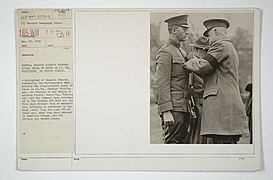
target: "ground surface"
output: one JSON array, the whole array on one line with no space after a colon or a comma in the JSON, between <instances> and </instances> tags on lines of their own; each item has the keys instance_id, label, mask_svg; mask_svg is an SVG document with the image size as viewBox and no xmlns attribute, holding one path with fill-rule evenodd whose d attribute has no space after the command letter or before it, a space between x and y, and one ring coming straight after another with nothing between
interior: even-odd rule
<instances>
[{"instance_id":1,"label":"ground surface","mask_svg":"<svg viewBox=\"0 0 273 180\"><path fill-rule=\"evenodd\" d=\"M150 143L153 144L160 144L164 143L162 139L162 133L161 122L160 118L157 113L157 108L155 104L151 104L150 109L150 128L151 126L150 135ZM249 135L247 134L242 137L239 142L241 144L245 144L249 143Z\"/></svg>"}]
</instances>

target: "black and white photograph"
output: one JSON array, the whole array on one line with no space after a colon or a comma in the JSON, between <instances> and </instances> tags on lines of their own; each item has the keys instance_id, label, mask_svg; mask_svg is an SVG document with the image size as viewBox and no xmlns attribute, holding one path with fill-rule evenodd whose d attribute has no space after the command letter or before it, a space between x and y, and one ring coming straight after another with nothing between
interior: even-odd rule
<instances>
[{"instance_id":1,"label":"black and white photograph","mask_svg":"<svg viewBox=\"0 0 273 180\"><path fill-rule=\"evenodd\" d=\"M16 14L17 19L18 75L18 128L17 169L22 170L166 170L220 171L243 170L252 171L260 169L260 135L259 72L260 60L259 55L260 13L259 9L150 9L140 10L126 9L122 10L62 9L17 9Z\"/></svg>"},{"instance_id":2,"label":"black and white photograph","mask_svg":"<svg viewBox=\"0 0 273 180\"><path fill-rule=\"evenodd\" d=\"M253 47L254 17L252 11L235 11L221 11L215 12L211 11L169 12L158 12L151 13L150 20L150 138L150 144L253 144L252 99L252 81Z\"/></svg>"},{"instance_id":3,"label":"black and white photograph","mask_svg":"<svg viewBox=\"0 0 273 180\"><path fill-rule=\"evenodd\" d=\"M273 98L272 94L273 84L271 72L273 65L271 48L273 36L272 10L273 0L247 0L241 1L219 0L181 0L177 1L155 0L136 0L64 1L11 0L6 2L1 10L2 40L1 46L2 88L1 119L2 151L0 179L67 179L142 179L170 180L187 179L232 180L238 179L257 180L273 179L272 106Z\"/></svg>"}]
</instances>

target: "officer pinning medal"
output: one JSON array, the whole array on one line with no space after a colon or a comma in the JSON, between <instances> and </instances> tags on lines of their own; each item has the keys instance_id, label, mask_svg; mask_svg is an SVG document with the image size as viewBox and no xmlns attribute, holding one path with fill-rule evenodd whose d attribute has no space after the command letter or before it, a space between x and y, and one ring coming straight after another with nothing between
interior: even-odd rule
<instances>
[{"instance_id":1,"label":"officer pinning medal","mask_svg":"<svg viewBox=\"0 0 273 180\"><path fill-rule=\"evenodd\" d=\"M209 143L220 144L237 144L244 133L245 134L249 133L249 125L245 106L241 97L239 85L239 60L238 53L227 34L230 26L230 22L223 18L212 18L203 20L203 24L205 31L192 43L188 44L192 51L187 53L185 49L181 44L187 40L190 30L188 15L184 14L168 18L164 21L167 25L168 35L168 39L163 46L160 47L156 54L155 64L156 68L153 86L158 112L161 122L163 133L164 144L205 144Z\"/></svg>"}]
</instances>

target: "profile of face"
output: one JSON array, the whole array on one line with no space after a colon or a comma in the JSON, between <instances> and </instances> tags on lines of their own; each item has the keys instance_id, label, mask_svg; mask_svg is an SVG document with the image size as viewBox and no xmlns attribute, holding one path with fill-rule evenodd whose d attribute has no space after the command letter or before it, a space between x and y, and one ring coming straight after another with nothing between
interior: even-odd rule
<instances>
[{"instance_id":1,"label":"profile of face","mask_svg":"<svg viewBox=\"0 0 273 180\"><path fill-rule=\"evenodd\" d=\"M212 28L208 33L209 44L211 44L218 39L216 39L217 37L217 35L216 28Z\"/></svg>"},{"instance_id":2,"label":"profile of face","mask_svg":"<svg viewBox=\"0 0 273 180\"><path fill-rule=\"evenodd\" d=\"M187 38L188 34L188 30L189 28L178 26L180 27L177 27L173 28L173 33L178 41L180 42L181 41L185 41Z\"/></svg>"}]
</instances>

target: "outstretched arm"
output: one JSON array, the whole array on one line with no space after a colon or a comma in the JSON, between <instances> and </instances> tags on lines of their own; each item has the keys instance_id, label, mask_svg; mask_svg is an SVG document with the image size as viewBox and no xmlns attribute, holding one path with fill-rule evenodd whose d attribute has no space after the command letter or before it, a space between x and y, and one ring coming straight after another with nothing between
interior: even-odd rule
<instances>
[{"instance_id":1,"label":"outstretched arm","mask_svg":"<svg viewBox=\"0 0 273 180\"><path fill-rule=\"evenodd\" d=\"M204 74L209 73L214 70L214 67L209 63L210 62L204 59L200 59L195 57L191 59L184 64L184 68L185 68L190 71L200 75L200 74Z\"/></svg>"}]
</instances>

